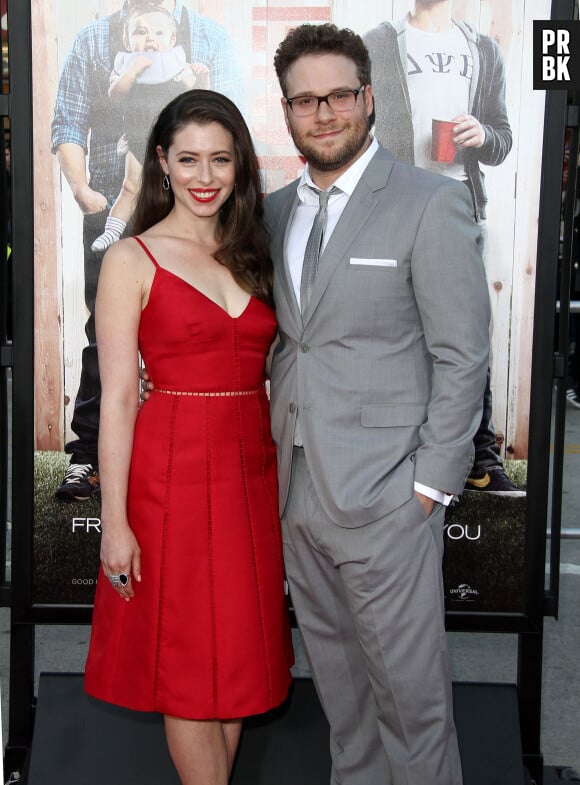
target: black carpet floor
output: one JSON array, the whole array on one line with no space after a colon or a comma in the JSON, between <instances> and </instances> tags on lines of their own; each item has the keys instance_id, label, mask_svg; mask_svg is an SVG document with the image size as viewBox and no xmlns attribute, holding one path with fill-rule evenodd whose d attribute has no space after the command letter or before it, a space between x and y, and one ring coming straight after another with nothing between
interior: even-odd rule
<instances>
[{"instance_id":1,"label":"black carpet floor","mask_svg":"<svg viewBox=\"0 0 580 785\"><path fill-rule=\"evenodd\" d=\"M134 713L93 700L84 694L81 674L41 674L39 687L34 736L25 785L102 785L106 782L117 782L126 785L180 785L166 747L162 720L159 715ZM231 785L329 785L328 728L310 679L296 679L287 703L269 714L247 720ZM516 690L512 685L456 683L454 687L455 714L466 785L525 785L518 725Z\"/></svg>"}]
</instances>

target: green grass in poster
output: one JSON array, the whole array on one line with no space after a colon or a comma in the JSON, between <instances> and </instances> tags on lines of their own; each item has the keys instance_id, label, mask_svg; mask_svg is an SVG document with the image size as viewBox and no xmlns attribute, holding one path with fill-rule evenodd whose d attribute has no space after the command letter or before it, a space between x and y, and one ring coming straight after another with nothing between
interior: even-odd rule
<instances>
[{"instance_id":1,"label":"green grass in poster","mask_svg":"<svg viewBox=\"0 0 580 785\"><path fill-rule=\"evenodd\" d=\"M461 496L459 502L448 510L446 517L444 574L446 610L498 612L522 612L524 608L524 555L526 512L526 497L504 497L481 493L466 493ZM525 491L527 462L523 461L505 461L505 468L512 482Z\"/></svg>"},{"instance_id":2,"label":"green grass in poster","mask_svg":"<svg viewBox=\"0 0 580 785\"><path fill-rule=\"evenodd\" d=\"M59 452L36 452L34 467L35 496L34 501L33 574L33 602L41 604L92 604L99 564L100 534L100 500L98 496L81 502L65 502L54 499L55 491L62 481L69 461L69 456Z\"/></svg>"},{"instance_id":3,"label":"green grass in poster","mask_svg":"<svg viewBox=\"0 0 580 785\"><path fill-rule=\"evenodd\" d=\"M524 552L526 509L526 498L507 498L481 494L464 494L458 503L448 510L446 517L444 572L446 609L470 612L521 612L524 608ZM84 502L62 502L54 499L54 492L62 480L68 463L68 455L56 452L38 452L35 456L35 514L33 573L33 602L43 604L92 604L99 564L100 533L100 503L98 495ZM526 462L506 461L506 470L515 483L525 489Z\"/></svg>"}]
</instances>

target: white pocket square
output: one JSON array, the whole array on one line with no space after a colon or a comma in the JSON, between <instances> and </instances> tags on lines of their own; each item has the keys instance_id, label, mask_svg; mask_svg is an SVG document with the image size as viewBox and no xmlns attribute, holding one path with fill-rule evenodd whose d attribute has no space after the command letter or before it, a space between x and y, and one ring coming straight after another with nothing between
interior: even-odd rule
<instances>
[{"instance_id":1,"label":"white pocket square","mask_svg":"<svg viewBox=\"0 0 580 785\"><path fill-rule=\"evenodd\" d=\"M381 267L397 267L397 259L371 258L358 258L350 257L350 265L359 265Z\"/></svg>"}]
</instances>

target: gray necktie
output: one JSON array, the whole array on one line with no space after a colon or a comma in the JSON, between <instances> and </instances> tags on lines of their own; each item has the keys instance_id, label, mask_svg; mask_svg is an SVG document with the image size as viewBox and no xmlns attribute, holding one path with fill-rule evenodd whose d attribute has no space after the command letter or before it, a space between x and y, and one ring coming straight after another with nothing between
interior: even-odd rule
<instances>
[{"instance_id":1,"label":"gray necktie","mask_svg":"<svg viewBox=\"0 0 580 785\"><path fill-rule=\"evenodd\" d=\"M316 214L308 239L306 246L302 271L300 293L301 310L304 315L312 293L313 286L317 271L324 231L326 227L328 211L328 202L331 195L340 192L338 188L333 186L329 191L317 191L319 198L319 208Z\"/></svg>"}]
</instances>

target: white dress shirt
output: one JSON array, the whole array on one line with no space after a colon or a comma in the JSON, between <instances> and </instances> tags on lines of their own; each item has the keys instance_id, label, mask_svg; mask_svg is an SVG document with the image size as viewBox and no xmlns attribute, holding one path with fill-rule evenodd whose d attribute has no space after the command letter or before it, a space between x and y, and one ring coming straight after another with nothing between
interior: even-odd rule
<instances>
[{"instance_id":1,"label":"white dress shirt","mask_svg":"<svg viewBox=\"0 0 580 785\"><path fill-rule=\"evenodd\" d=\"M298 197L300 201L294 215L292 225L288 233L286 254L291 278L298 305L300 306L300 288L303 262L307 242L319 205L319 200L316 191L322 190L313 183L307 163L297 188ZM322 253L348 201L370 161L378 149L378 142L373 138L371 145L353 165L336 180L333 185L341 191L331 196L328 206L328 217L321 248Z\"/></svg>"}]
</instances>

